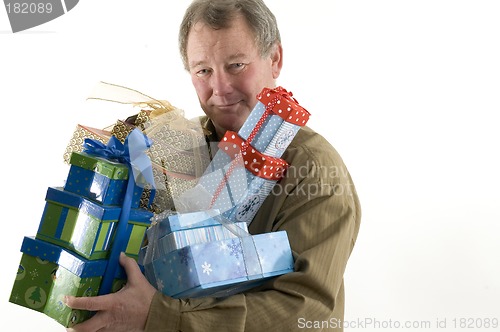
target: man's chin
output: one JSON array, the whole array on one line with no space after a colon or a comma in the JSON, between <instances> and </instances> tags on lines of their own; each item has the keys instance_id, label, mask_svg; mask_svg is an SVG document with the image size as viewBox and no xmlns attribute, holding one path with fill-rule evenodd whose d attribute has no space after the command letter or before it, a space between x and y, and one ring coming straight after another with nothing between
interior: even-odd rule
<instances>
[{"instance_id":1,"label":"man's chin","mask_svg":"<svg viewBox=\"0 0 500 332\"><path fill-rule=\"evenodd\" d=\"M229 122L223 121L225 122L221 122L217 125L216 126L218 132L223 135L226 131L231 131L238 132L242 125L243 124L239 122L241 121L235 122Z\"/></svg>"}]
</instances>

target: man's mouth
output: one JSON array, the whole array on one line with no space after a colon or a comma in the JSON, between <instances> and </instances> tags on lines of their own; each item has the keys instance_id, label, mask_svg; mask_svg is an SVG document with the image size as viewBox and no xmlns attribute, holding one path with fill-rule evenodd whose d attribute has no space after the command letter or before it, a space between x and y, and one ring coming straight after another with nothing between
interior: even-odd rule
<instances>
[{"instance_id":1,"label":"man's mouth","mask_svg":"<svg viewBox=\"0 0 500 332\"><path fill-rule=\"evenodd\" d=\"M223 111L231 111L235 110L235 109L239 104L239 102L235 102L237 103L225 104L216 105L216 109L217 108Z\"/></svg>"}]
</instances>

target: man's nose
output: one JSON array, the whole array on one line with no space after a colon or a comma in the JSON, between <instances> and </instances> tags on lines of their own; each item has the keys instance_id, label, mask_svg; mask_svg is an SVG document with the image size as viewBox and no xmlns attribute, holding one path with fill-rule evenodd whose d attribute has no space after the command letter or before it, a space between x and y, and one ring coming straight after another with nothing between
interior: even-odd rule
<instances>
[{"instance_id":1,"label":"man's nose","mask_svg":"<svg viewBox=\"0 0 500 332\"><path fill-rule=\"evenodd\" d=\"M223 96L229 94L232 90L232 78L230 74L224 71L220 71L218 72L214 72L211 82L213 93L214 95L219 96Z\"/></svg>"}]
</instances>

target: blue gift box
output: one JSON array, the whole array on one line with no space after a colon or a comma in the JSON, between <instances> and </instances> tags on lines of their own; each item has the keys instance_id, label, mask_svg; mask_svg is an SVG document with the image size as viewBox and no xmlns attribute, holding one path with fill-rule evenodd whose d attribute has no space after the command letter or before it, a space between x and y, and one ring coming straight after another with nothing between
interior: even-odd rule
<instances>
[{"instance_id":1,"label":"blue gift box","mask_svg":"<svg viewBox=\"0 0 500 332\"><path fill-rule=\"evenodd\" d=\"M69 162L71 164L64 188L65 190L85 197L105 205L109 205L122 206L126 190L129 172L128 165L88 154L84 152L72 152ZM140 204L140 200L144 189L135 185L133 193L133 197L131 207L136 209Z\"/></svg>"},{"instance_id":2,"label":"blue gift box","mask_svg":"<svg viewBox=\"0 0 500 332\"><path fill-rule=\"evenodd\" d=\"M157 249L156 255L164 255L177 249L180 249L186 246L204 242L217 241L225 239L238 237L238 233L233 232L231 228L226 227L225 225L221 224L217 225L180 230L165 235L156 241ZM233 227L239 227L241 231L248 232L246 222L238 222L240 223L235 223Z\"/></svg>"},{"instance_id":3,"label":"blue gift box","mask_svg":"<svg viewBox=\"0 0 500 332\"><path fill-rule=\"evenodd\" d=\"M207 232L204 228L215 227L222 227L219 210L207 210L205 211L179 213L171 211L166 211L155 216L155 220L153 226L148 228L146 232L146 236L149 244L141 248L139 252L138 263L142 266L149 262L160 253L165 252L170 245L176 245L183 241L190 241L185 237L189 234L183 234L182 231L197 232L202 232L197 234L207 239L212 235L209 234L215 232L212 230ZM239 226L229 225L225 231L221 230L217 232L229 232L231 228L235 234L248 231L246 225L237 229L233 228ZM174 236L172 239L168 235Z\"/></svg>"},{"instance_id":4,"label":"blue gift box","mask_svg":"<svg viewBox=\"0 0 500 332\"><path fill-rule=\"evenodd\" d=\"M195 189L203 188L203 190L216 198L212 206L222 211L222 215L226 218L234 222L244 221L250 223L265 199L269 194L277 181L262 178L255 175L242 166L236 166L230 173L228 170L231 166L228 164L221 169L206 174L201 177ZM213 160L219 160L227 157L218 152ZM230 164L230 158L226 159ZM222 182L224 185L220 186Z\"/></svg>"},{"instance_id":5,"label":"blue gift box","mask_svg":"<svg viewBox=\"0 0 500 332\"><path fill-rule=\"evenodd\" d=\"M275 157L280 157L291 142L301 127L303 126L285 121L282 117L271 113L264 121L261 128L252 140L252 146L267 155ZM250 134L257 124L259 120L263 117L266 110L266 105L259 101L254 108L238 132L239 136L246 140L248 139Z\"/></svg>"},{"instance_id":6,"label":"blue gift box","mask_svg":"<svg viewBox=\"0 0 500 332\"><path fill-rule=\"evenodd\" d=\"M176 298L229 295L257 285L268 279L293 271L293 259L287 236L285 231L275 232L190 245L163 255L145 265L146 275L150 282L166 295Z\"/></svg>"},{"instance_id":7,"label":"blue gift box","mask_svg":"<svg viewBox=\"0 0 500 332\"><path fill-rule=\"evenodd\" d=\"M183 213L177 213L167 214L163 217L160 215L156 215L158 220L154 227L149 229L148 233L155 231L154 238L160 238L170 233L182 230L216 225L220 225L220 222L213 217L221 213L217 210L208 210L204 211ZM151 238L152 235L147 235Z\"/></svg>"}]
</instances>

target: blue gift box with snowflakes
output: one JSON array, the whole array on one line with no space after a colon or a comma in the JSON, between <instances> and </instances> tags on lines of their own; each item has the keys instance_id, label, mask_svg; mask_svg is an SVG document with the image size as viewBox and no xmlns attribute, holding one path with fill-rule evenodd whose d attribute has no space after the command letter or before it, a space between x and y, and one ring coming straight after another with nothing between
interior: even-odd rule
<instances>
[{"instance_id":1,"label":"blue gift box with snowflakes","mask_svg":"<svg viewBox=\"0 0 500 332\"><path fill-rule=\"evenodd\" d=\"M172 251L153 260L144 267L149 281L165 294L175 298L201 297L208 296L226 296L241 292L264 282L268 279L293 271L293 259L286 231L275 232L194 244Z\"/></svg>"},{"instance_id":2,"label":"blue gift box with snowflakes","mask_svg":"<svg viewBox=\"0 0 500 332\"><path fill-rule=\"evenodd\" d=\"M285 161L280 158L302 126L306 124L309 118L309 112L299 105L289 92L279 86L275 89L265 89L257 96L258 102L241 128L237 133L228 131L219 144L219 149L215 155L206 172L200 179L194 190L202 191L212 198L208 206L222 211L224 216L233 221L245 221L250 223L263 202L274 186L284 174L288 165Z\"/></svg>"},{"instance_id":3,"label":"blue gift box with snowflakes","mask_svg":"<svg viewBox=\"0 0 500 332\"><path fill-rule=\"evenodd\" d=\"M186 246L204 242L216 241L231 238L248 235L248 228L246 222L240 222L234 223L222 218L218 210L203 211L180 213L169 211L163 214L162 213L155 215L153 225L147 230L147 245L142 248L143 252L139 261L142 266L145 262L147 250L149 254L148 262L172 251Z\"/></svg>"},{"instance_id":4,"label":"blue gift box with snowflakes","mask_svg":"<svg viewBox=\"0 0 500 332\"><path fill-rule=\"evenodd\" d=\"M190 245L203 242L216 241L229 238L248 235L248 231L247 224L243 222L237 223L232 223L220 216L220 211L216 210L205 210L207 211L186 212L182 213L171 211L165 211L154 216L152 226L147 229L147 245L141 248L138 259L138 263L143 266L155 259L172 251Z\"/></svg>"}]
</instances>

